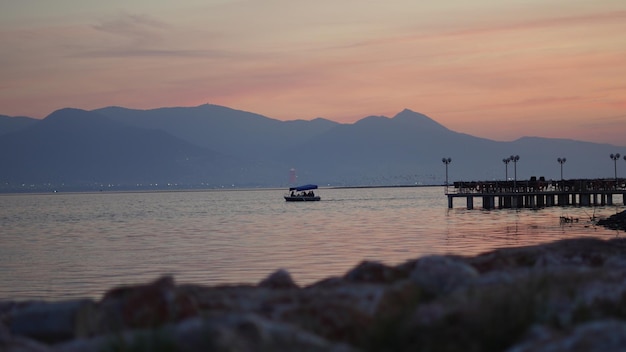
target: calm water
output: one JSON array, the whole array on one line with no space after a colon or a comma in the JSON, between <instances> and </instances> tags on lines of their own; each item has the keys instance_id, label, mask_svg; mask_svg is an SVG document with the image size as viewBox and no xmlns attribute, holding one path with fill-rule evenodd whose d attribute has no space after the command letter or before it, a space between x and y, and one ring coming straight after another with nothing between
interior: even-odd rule
<instances>
[{"instance_id":1,"label":"calm water","mask_svg":"<svg viewBox=\"0 0 626 352\"><path fill-rule=\"evenodd\" d=\"M462 199L456 200L454 209L448 209L442 187L424 188L321 189L322 202L288 203L282 199L283 190L124 193L0 195L0 299L64 299L80 297L100 298L104 291L116 285L147 282L163 274L173 274L178 283L195 283L211 285L229 283L256 283L279 268L286 268L300 285L305 285L330 276L341 275L364 259L392 264L429 254L448 254L474 255L494 248L527 245L580 236L609 238L625 234L591 225L587 220L593 215L605 217L622 210L624 206L585 208L570 207L562 208L483 211L479 209L466 210ZM561 225L560 216L579 218L579 223ZM623 204L619 196L615 204Z\"/></svg>"}]
</instances>

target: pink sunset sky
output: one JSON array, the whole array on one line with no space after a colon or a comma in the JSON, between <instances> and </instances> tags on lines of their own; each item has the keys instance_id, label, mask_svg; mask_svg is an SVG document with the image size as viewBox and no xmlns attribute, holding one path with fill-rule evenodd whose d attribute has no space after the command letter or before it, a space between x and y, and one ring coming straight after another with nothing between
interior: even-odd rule
<instances>
[{"instance_id":1,"label":"pink sunset sky","mask_svg":"<svg viewBox=\"0 0 626 352\"><path fill-rule=\"evenodd\" d=\"M452 130L497 140L511 140L524 136L567 138L626 145L626 0L457 0L425 1L321 0L309 2L294 0L144 0L74 1L0 0L0 115L44 117L58 108L72 107L90 110L113 105L141 109L169 106L193 106L210 103L252 112L282 120L325 118L347 124L370 115L393 116L405 108L424 113Z\"/></svg>"}]
</instances>

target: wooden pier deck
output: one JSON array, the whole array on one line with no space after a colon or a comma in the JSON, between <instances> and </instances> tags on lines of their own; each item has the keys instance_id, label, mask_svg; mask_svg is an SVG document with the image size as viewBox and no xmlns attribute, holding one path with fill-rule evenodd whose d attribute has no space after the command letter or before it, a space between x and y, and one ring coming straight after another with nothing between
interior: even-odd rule
<instances>
[{"instance_id":1,"label":"wooden pier deck","mask_svg":"<svg viewBox=\"0 0 626 352\"><path fill-rule=\"evenodd\" d=\"M486 181L454 182L452 186L446 186L445 193L448 198L448 207L453 208L453 198L466 198L467 209L474 209L474 198L482 198L483 209L508 208L539 208L553 206L583 206L614 205L614 196L621 195L623 204L626 205L626 179L585 179L563 180L557 181L531 178L530 180L504 181Z\"/></svg>"}]
</instances>

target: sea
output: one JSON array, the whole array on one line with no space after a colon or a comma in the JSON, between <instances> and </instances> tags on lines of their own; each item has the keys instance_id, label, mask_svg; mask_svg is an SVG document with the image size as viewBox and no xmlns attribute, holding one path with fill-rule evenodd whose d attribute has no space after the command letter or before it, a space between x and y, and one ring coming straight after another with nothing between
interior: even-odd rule
<instances>
[{"instance_id":1,"label":"sea","mask_svg":"<svg viewBox=\"0 0 626 352\"><path fill-rule=\"evenodd\" d=\"M379 188L322 188L315 191L323 199L318 202L284 202L282 189L71 193L25 194L0 194L0 300L47 300L52 301L82 298L100 299L107 290L122 285L146 283L164 275L172 275L178 284L190 283L205 285L256 284L278 269L286 269L298 285L305 286L326 278L343 275L362 261L377 261L393 266L421 256L451 254L470 256L500 248L524 246L577 237L616 238L626 233L596 226L592 219L607 217L625 209L620 195L612 206L482 210L478 198L473 210L466 209L464 199L456 198L454 208L449 209L443 187L383 187ZM572 222L562 222L561 217L570 218Z\"/></svg>"}]
</instances>

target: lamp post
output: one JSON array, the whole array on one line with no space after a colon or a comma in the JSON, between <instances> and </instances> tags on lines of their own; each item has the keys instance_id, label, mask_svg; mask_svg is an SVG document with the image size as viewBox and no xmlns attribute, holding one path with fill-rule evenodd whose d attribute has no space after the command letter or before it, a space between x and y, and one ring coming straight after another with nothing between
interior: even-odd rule
<instances>
[{"instance_id":1,"label":"lamp post","mask_svg":"<svg viewBox=\"0 0 626 352\"><path fill-rule=\"evenodd\" d=\"M511 160L511 158L505 158L502 160L504 164L505 162L505 181L508 181L508 165Z\"/></svg>"},{"instance_id":2,"label":"lamp post","mask_svg":"<svg viewBox=\"0 0 626 352\"><path fill-rule=\"evenodd\" d=\"M626 161L626 155L624 155L624 161ZM626 195L623 196L626 197Z\"/></svg>"},{"instance_id":3,"label":"lamp post","mask_svg":"<svg viewBox=\"0 0 626 352\"><path fill-rule=\"evenodd\" d=\"M610 154L610 158L614 161L614 175L616 184L617 186L617 166L616 168L617 161L620 157L620 154L618 153L614 154Z\"/></svg>"},{"instance_id":4,"label":"lamp post","mask_svg":"<svg viewBox=\"0 0 626 352\"><path fill-rule=\"evenodd\" d=\"M450 164L451 160L451 158L447 157L449 158L442 158L442 161L445 165L446 169L446 175L445 184L447 190L448 184L448 165Z\"/></svg>"},{"instance_id":5,"label":"lamp post","mask_svg":"<svg viewBox=\"0 0 626 352\"><path fill-rule=\"evenodd\" d=\"M517 179L516 172L516 165L520 158L519 155L513 155L511 156L510 157L511 161L513 161L514 165L514 189L516 189L516 177Z\"/></svg>"},{"instance_id":6,"label":"lamp post","mask_svg":"<svg viewBox=\"0 0 626 352\"><path fill-rule=\"evenodd\" d=\"M560 165L561 179L562 182L563 180L563 165L566 161L566 158L558 158L557 160Z\"/></svg>"}]
</instances>

